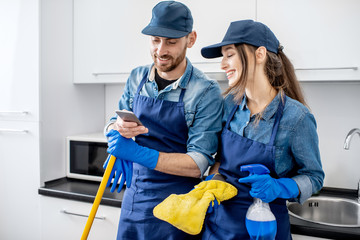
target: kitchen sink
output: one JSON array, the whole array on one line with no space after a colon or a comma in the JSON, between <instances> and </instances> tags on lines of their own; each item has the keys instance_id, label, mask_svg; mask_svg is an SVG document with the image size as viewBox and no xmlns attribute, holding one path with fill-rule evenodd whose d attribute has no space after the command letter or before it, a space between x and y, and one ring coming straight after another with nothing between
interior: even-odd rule
<instances>
[{"instance_id":1,"label":"kitchen sink","mask_svg":"<svg viewBox=\"0 0 360 240\"><path fill-rule=\"evenodd\" d=\"M360 204L358 201L339 197L312 197L305 201L302 205L298 203L289 202L287 206L289 211L290 215L296 218L315 223L332 226L345 227L360 227Z\"/></svg>"}]
</instances>

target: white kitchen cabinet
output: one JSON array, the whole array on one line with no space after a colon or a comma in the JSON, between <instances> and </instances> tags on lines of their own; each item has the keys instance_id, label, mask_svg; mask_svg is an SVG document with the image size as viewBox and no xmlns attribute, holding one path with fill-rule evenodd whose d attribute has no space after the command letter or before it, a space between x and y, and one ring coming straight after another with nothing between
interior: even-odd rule
<instances>
[{"instance_id":1,"label":"white kitchen cabinet","mask_svg":"<svg viewBox=\"0 0 360 240\"><path fill-rule=\"evenodd\" d=\"M127 0L122 1L110 0L74 0L74 83L117 83L126 82L128 75L133 68L140 65L150 64L152 60L149 53L149 37L141 33L142 29L150 22L152 8L160 1L152 0L143 0L139 1ZM216 0L199 0L195 1L183 0L192 12L194 20L194 29L198 34L198 39L192 49L188 49L188 57L195 65L206 72L220 71L219 60L210 61L201 57L200 48L221 41L231 21L243 19L255 19L256 3L252 0L230 0L223 4Z\"/></svg>"},{"instance_id":2,"label":"white kitchen cabinet","mask_svg":"<svg viewBox=\"0 0 360 240\"><path fill-rule=\"evenodd\" d=\"M33 0L29 1L21 0L6 0L0 2L0 96L0 119L5 118L7 120L24 121L34 121L38 120L39 80L38 82L39 72L39 35L34 33L39 33L39 0Z\"/></svg>"},{"instance_id":3,"label":"white kitchen cabinet","mask_svg":"<svg viewBox=\"0 0 360 240\"><path fill-rule=\"evenodd\" d=\"M280 42L284 47L284 51L293 63L299 80L306 81L351 80L360 80L360 59L357 54L360 52L360 28L356 26L360 21L360 1L354 0L345 0L341 1L333 0L296 0L292 1L284 0L257 0L257 20L264 23L270 27L278 38Z\"/></svg>"},{"instance_id":4,"label":"white kitchen cabinet","mask_svg":"<svg viewBox=\"0 0 360 240\"><path fill-rule=\"evenodd\" d=\"M220 72L223 73L220 67L220 58L214 59L206 59L201 56L201 48L220 42L221 42L231 22L246 19L255 19L256 15L256 1L250 0L227 0L223 3L216 0L200 0L195 1L191 0L182 0L191 10L194 20L194 25L193 29L197 32L197 39L195 44L192 48L187 50L187 55L192 63L197 67L209 75ZM225 80L226 79L225 74L223 74Z\"/></svg>"},{"instance_id":5,"label":"white kitchen cabinet","mask_svg":"<svg viewBox=\"0 0 360 240\"><path fill-rule=\"evenodd\" d=\"M0 176L0 190L1 194L0 203L0 239L23 239L36 240L40 239L40 210L38 190L40 177L39 154L39 126L37 122L14 121L7 121L1 118L0 123L0 161L2 170Z\"/></svg>"},{"instance_id":6,"label":"white kitchen cabinet","mask_svg":"<svg viewBox=\"0 0 360 240\"><path fill-rule=\"evenodd\" d=\"M41 196L42 213L41 216L43 221L42 226L42 240L77 240L81 238L86 222L92 206L93 204L51 197ZM106 206L100 205L89 233L88 240L109 239L116 239L118 223L120 215L120 208ZM85 216L78 216L83 215Z\"/></svg>"}]
</instances>

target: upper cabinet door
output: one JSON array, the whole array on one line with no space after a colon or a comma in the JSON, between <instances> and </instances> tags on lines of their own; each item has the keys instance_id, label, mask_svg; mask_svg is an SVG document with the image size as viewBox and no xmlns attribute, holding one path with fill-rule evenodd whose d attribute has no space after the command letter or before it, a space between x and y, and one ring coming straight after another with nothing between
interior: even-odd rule
<instances>
[{"instance_id":1,"label":"upper cabinet door","mask_svg":"<svg viewBox=\"0 0 360 240\"><path fill-rule=\"evenodd\" d=\"M153 7L160 1L148 0L121 0L74 0L74 83L113 83L126 82L128 76L133 67L152 63L149 47L149 37L141 33L142 29L150 22ZM213 64L203 63L212 61L203 59L199 51L203 47L221 41L231 21L243 19L255 19L255 0L230 0L223 3L216 0L186 0L182 1L190 8L194 19L194 28L199 36L193 48L188 49L188 57L196 66L205 71L210 70L220 71L219 59Z\"/></svg>"},{"instance_id":2,"label":"upper cabinet door","mask_svg":"<svg viewBox=\"0 0 360 240\"><path fill-rule=\"evenodd\" d=\"M152 6L158 1L145 0L147 1L121 0L74 0L74 83L125 82L131 70L136 66L150 63L151 60L149 52L149 38L141 33L142 29L147 25L150 18Z\"/></svg>"},{"instance_id":3,"label":"upper cabinet door","mask_svg":"<svg viewBox=\"0 0 360 240\"><path fill-rule=\"evenodd\" d=\"M38 120L39 104L39 5L37 0L8 0L6 1L0 1L0 120L23 120L28 121Z\"/></svg>"},{"instance_id":4,"label":"upper cabinet door","mask_svg":"<svg viewBox=\"0 0 360 240\"><path fill-rule=\"evenodd\" d=\"M280 42L284 47L284 53L292 60L299 80L306 81L352 80L360 80L360 59L358 55L360 52L360 28L357 26L360 21L360 1L354 0L296 0L292 1L284 0L257 0L257 19L270 27L278 38Z\"/></svg>"},{"instance_id":5,"label":"upper cabinet door","mask_svg":"<svg viewBox=\"0 0 360 240\"><path fill-rule=\"evenodd\" d=\"M226 77L220 67L221 58L210 59L206 59L201 56L201 48L221 42L231 22L246 19L255 19L256 13L256 1L252 0L228 0L224 1L214 0L187 0L183 1L191 10L194 20L194 25L193 29L197 32L197 40L195 44L192 48L187 50L187 55L192 63L197 67L209 75L221 72L225 81Z\"/></svg>"}]
</instances>

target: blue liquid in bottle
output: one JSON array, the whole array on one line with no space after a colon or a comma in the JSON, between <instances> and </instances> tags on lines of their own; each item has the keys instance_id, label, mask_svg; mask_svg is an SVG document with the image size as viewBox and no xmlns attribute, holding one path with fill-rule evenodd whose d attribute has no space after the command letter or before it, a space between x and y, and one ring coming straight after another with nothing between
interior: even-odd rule
<instances>
[{"instance_id":1,"label":"blue liquid in bottle","mask_svg":"<svg viewBox=\"0 0 360 240\"><path fill-rule=\"evenodd\" d=\"M250 220L246 218L246 226L251 239L256 240L274 240L276 235L277 229L277 225L276 220L270 221L256 221Z\"/></svg>"},{"instance_id":2,"label":"blue liquid in bottle","mask_svg":"<svg viewBox=\"0 0 360 240\"><path fill-rule=\"evenodd\" d=\"M245 220L247 230L252 240L274 240L276 235L277 230L277 226L276 219L274 215L271 211L269 204L265 202L258 198L254 198L254 202L250 206L246 214L246 222ZM250 175L249 176L256 174L260 175L263 174L269 174L270 170L265 166L261 164L250 164L248 165L241 166L241 171L249 171Z\"/></svg>"}]
</instances>

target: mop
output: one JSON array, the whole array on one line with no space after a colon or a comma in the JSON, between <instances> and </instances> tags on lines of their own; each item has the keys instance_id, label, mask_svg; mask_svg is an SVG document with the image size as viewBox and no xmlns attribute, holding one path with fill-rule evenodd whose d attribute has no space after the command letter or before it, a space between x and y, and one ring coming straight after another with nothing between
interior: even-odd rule
<instances>
[{"instance_id":1,"label":"mop","mask_svg":"<svg viewBox=\"0 0 360 240\"><path fill-rule=\"evenodd\" d=\"M98 208L100 204L103 195L108 181L113 167L116 159L115 157L111 155L109 162L106 168L101 182L96 195L95 199L93 203L92 208L86 223L83 233L81 237L81 240L85 240L87 239L93 222Z\"/></svg>"}]
</instances>

